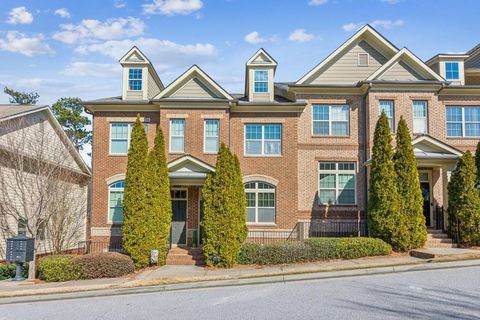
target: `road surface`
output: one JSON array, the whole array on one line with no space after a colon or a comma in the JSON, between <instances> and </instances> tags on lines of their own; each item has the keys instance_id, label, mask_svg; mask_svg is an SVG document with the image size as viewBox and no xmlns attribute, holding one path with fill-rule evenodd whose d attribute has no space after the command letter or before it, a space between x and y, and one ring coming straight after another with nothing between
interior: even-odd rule
<instances>
[{"instance_id":1,"label":"road surface","mask_svg":"<svg viewBox=\"0 0 480 320\"><path fill-rule=\"evenodd\" d=\"M450 269L334 279L280 283L264 285L249 285L234 287L215 288L102 297L31 303L23 303L0 306L0 319L49 319L76 320L105 319L111 320L130 319L134 320L147 319L287 319L383 319L480 319L480 267Z\"/></svg>"}]
</instances>

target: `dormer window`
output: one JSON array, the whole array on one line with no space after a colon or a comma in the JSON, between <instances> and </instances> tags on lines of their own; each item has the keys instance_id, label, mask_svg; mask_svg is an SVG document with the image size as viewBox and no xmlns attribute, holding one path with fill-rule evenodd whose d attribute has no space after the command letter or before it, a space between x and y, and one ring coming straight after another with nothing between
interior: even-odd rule
<instances>
[{"instance_id":1,"label":"dormer window","mask_svg":"<svg viewBox=\"0 0 480 320\"><path fill-rule=\"evenodd\" d=\"M131 68L133 69L129 69L129 76L128 78L129 90L138 91L142 90L142 69L135 69Z\"/></svg>"},{"instance_id":2,"label":"dormer window","mask_svg":"<svg viewBox=\"0 0 480 320\"><path fill-rule=\"evenodd\" d=\"M268 71L266 70L255 70L254 75L254 92L257 93L267 93L268 91Z\"/></svg>"},{"instance_id":3,"label":"dormer window","mask_svg":"<svg viewBox=\"0 0 480 320\"><path fill-rule=\"evenodd\" d=\"M458 80L460 79L459 70L459 63L457 62L445 62L445 69L446 79L449 80Z\"/></svg>"}]
</instances>

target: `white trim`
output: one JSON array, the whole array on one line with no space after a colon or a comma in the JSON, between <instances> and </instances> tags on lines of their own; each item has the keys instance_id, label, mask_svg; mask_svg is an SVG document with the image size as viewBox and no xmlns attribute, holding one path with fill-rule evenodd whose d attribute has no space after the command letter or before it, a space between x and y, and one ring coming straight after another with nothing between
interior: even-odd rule
<instances>
[{"instance_id":1,"label":"white trim","mask_svg":"<svg viewBox=\"0 0 480 320\"><path fill-rule=\"evenodd\" d=\"M133 123L129 122L110 122L109 125L109 155L116 155L114 156L123 155L127 155L130 144L131 133L133 125ZM126 124L127 126L127 149L125 153L121 152L122 153L113 153L112 150L112 126L115 124ZM124 140L122 139L115 139L118 140Z\"/></svg>"},{"instance_id":2,"label":"white trim","mask_svg":"<svg viewBox=\"0 0 480 320\"><path fill-rule=\"evenodd\" d=\"M243 179L242 178L244 184L246 183L253 182L257 181L264 182L268 183L276 187L278 186L279 180L275 179L275 178L264 175L263 175L257 174L259 175L252 175L244 176Z\"/></svg>"},{"instance_id":3,"label":"white trim","mask_svg":"<svg viewBox=\"0 0 480 320\"><path fill-rule=\"evenodd\" d=\"M460 65L460 61L452 60L447 60L443 61L445 73L445 79L448 81L461 81L461 74ZM458 78L447 78L447 71L446 67L447 63L453 63L457 64L458 70Z\"/></svg>"},{"instance_id":4,"label":"white trim","mask_svg":"<svg viewBox=\"0 0 480 320\"><path fill-rule=\"evenodd\" d=\"M350 106L346 104L320 104L312 103L311 114L311 133L313 137L328 137L332 138L339 137L349 137L350 135ZM347 115L347 119L346 121L332 120L331 117L331 113L332 107L347 107L348 110ZM322 107L320 106L324 106L328 107L329 119L330 120L314 120L314 108L317 107ZM332 132L332 122L347 122L347 131L345 135L333 135ZM328 122L329 128L329 132L327 135L319 134L314 132L314 123L316 122Z\"/></svg>"},{"instance_id":5,"label":"white trim","mask_svg":"<svg viewBox=\"0 0 480 320\"><path fill-rule=\"evenodd\" d=\"M244 145L244 156L249 157L281 157L283 154L283 124L281 123L244 123L243 128L244 126L244 139L243 137ZM266 140L264 137L265 133L265 129L264 131L266 125L279 125L280 127L280 153L278 154L265 154L264 145L266 141L278 141L277 139L268 139ZM247 138L246 137L246 127L249 125L257 125L261 126L261 139L248 139L250 140L257 141L261 141L261 153L259 154L248 154L246 151Z\"/></svg>"},{"instance_id":6,"label":"white trim","mask_svg":"<svg viewBox=\"0 0 480 320\"><path fill-rule=\"evenodd\" d=\"M461 110L461 114L462 118L461 122L462 128L462 135L460 136L452 136L448 135L448 126L447 128L448 123L460 123L457 121L448 121L446 115L445 119L445 128L446 132L445 133L447 138L466 138L475 139L480 137L480 135L478 136L467 136L466 133L466 126L467 122L465 118L465 108L472 108L470 107L480 108L480 106L471 105L467 106L463 105L448 105L444 108L446 113L448 108L460 108ZM468 121L468 123L480 123L477 121Z\"/></svg>"},{"instance_id":7,"label":"white trim","mask_svg":"<svg viewBox=\"0 0 480 320\"><path fill-rule=\"evenodd\" d=\"M424 62L419 59L412 53L406 48L402 48L401 50L397 52L394 56L376 71L365 80L368 81L372 81L379 78L398 62L405 57L412 62L413 62L414 66L409 65L413 69L421 74L431 76L434 80L441 81L446 81L442 77L429 68Z\"/></svg>"},{"instance_id":8,"label":"white trim","mask_svg":"<svg viewBox=\"0 0 480 320\"><path fill-rule=\"evenodd\" d=\"M208 154L218 154L218 152L220 144L220 120L218 119L204 119L203 124L203 153ZM207 151L205 150L206 144L207 135L206 134L206 123L209 121L213 121L217 122L218 125L217 130L217 137L216 135L217 141L217 150L215 151ZM208 137L211 138L215 138L213 137Z\"/></svg>"},{"instance_id":9,"label":"white trim","mask_svg":"<svg viewBox=\"0 0 480 320\"><path fill-rule=\"evenodd\" d=\"M199 187L197 188L198 192L198 206L197 225L197 247L201 246L200 245L201 233L200 227L201 219L201 205L202 191L202 187ZM192 241L193 243L193 238Z\"/></svg>"},{"instance_id":10,"label":"white trim","mask_svg":"<svg viewBox=\"0 0 480 320\"><path fill-rule=\"evenodd\" d=\"M464 154L463 153L442 142L436 140L427 135L423 135L416 138L412 141L412 145L414 146L419 143L423 141L427 141L435 146L460 157Z\"/></svg>"},{"instance_id":11,"label":"white trim","mask_svg":"<svg viewBox=\"0 0 480 320\"><path fill-rule=\"evenodd\" d=\"M108 193L107 212L107 224L111 224L110 225L114 224L119 225L123 225L123 220L124 218L123 213L124 215L123 208L123 200L122 203L122 221L113 221L110 217L110 208L111 210L110 203L110 195L111 191L118 191L116 192L122 191L124 195L124 188L111 188L111 185L118 182L126 182L123 180L118 180L113 182L108 185Z\"/></svg>"},{"instance_id":12,"label":"white trim","mask_svg":"<svg viewBox=\"0 0 480 320\"><path fill-rule=\"evenodd\" d=\"M188 242L188 211L189 207L188 202L188 188L180 187L172 187L171 186L170 191L185 191L186 193L186 198L171 198L171 201L175 200L178 201L184 201L186 202L186 206L185 225L185 243L178 243L174 244L170 243L171 246L176 246L180 245L181 246L186 246ZM169 242L171 239L171 237L169 237ZM172 216L173 214L173 208L172 210Z\"/></svg>"},{"instance_id":13,"label":"white trim","mask_svg":"<svg viewBox=\"0 0 480 320\"><path fill-rule=\"evenodd\" d=\"M261 48L251 57L250 57L246 63L247 66L256 66L261 65L253 63L253 62L258 56L262 54L266 56L270 61L271 62L266 62L261 64L262 65L277 66L277 62L262 48Z\"/></svg>"},{"instance_id":14,"label":"white trim","mask_svg":"<svg viewBox=\"0 0 480 320\"><path fill-rule=\"evenodd\" d=\"M277 216L276 217L277 211L276 209L277 205L277 194L276 196L277 187L265 181L259 180L255 180L257 181L252 181L244 183L244 186L245 193L253 193L255 196L255 207L247 207L247 212L245 213L248 218L248 208L255 208L255 221L251 222L247 221L247 225L275 225ZM274 222L259 222L258 219L259 204L259 200L258 193L264 193L273 194L274 198L274 207L260 207L262 208L273 209L274 217ZM273 186L273 188L267 189L262 189L258 188L258 183L262 183L267 184ZM245 184L249 183L255 183L255 189L246 189Z\"/></svg>"},{"instance_id":15,"label":"white trim","mask_svg":"<svg viewBox=\"0 0 480 320\"><path fill-rule=\"evenodd\" d=\"M360 67L368 67L369 65L370 55L368 53L364 52L362 53L358 53L357 56L357 66ZM361 64L360 61L360 56L364 56L363 55L367 57L366 64Z\"/></svg>"},{"instance_id":16,"label":"white trim","mask_svg":"<svg viewBox=\"0 0 480 320\"><path fill-rule=\"evenodd\" d=\"M389 42L370 26L366 25L345 42L320 63L312 69L295 83L298 84L304 84L308 80L331 61L335 58L344 50L363 36L367 34L371 35L382 43L390 52L393 55L398 52L398 49Z\"/></svg>"},{"instance_id":17,"label":"white trim","mask_svg":"<svg viewBox=\"0 0 480 320\"><path fill-rule=\"evenodd\" d=\"M215 168L203 162L202 162L195 158L189 155L185 155L185 156L180 157L172 161L167 165L168 169L170 169L175 166L182 163L183 162L189 161L201 167L206 169L206 171L214 172L215 170Z\"/></svg>"},{"instance_id":18,"label":"white trim","mask_svg":"<svg viewBox=\"0 0 480 320\"><path fill-rule=\"evenodd\" d=\"M158 99L163 98L167 96L174 93L179 90L175 90L178 86L182 85L183 81L186 81L190 77L197 77L204 80L212 87L228 100L236 100L232 96L217 84L201 69L198 66L194 65L183 74L169 85L153 99Z\"/></svg>"},{"instance_id":19,"label":"white trim","mask_svg":"<svg viewBox=\"0 0 480 320\"><path fill-rule=\"evenodd\" d=\"M326 161L320 160L322 161L316 161L318 167L317 172L318 193L317 202L319 206L327 206L331 205L338 206L357 206L357 196L358 188L357 184L358 180L357 177L358 173L357 169L358 167L357 162L353 161ZM338 184L338 178L339 174L352 174L353 172L354 178L354 203L338 203L339 191L345 189L339 189ZM330 204L321 202L320 197L320 189L321 191L320 182L320 174L335 174L335 203ZM354 170L338 170L338 163L350 163L354 165ZM335 163L335 170L320 170L320 163ZM323 188L326 190L333 190L333 188ZM346 190L352 190L351 188Z\"/></svg>"},{"instance_id":20,"label":"white trim","mask_svg":"<svg viewBox=\"0 0 480 320\"><path fill-rule=\"evenodd\" d=\"M415 134L428 134L429 130L429 114L428 101L426 100L412 100L412 133ZM415 117L414 104L419 102L424 103L425 109L425 117ZM426 131L424 132L419 132L415 130L415 119L424 119L425 123L425 127Z\"/></svg>"},{"instance_id":21,"label":"white trim","mask_svg":"<svg viewBox=\"0 0 480 320\"><path fill-rule=\"evenodd\" d=\"M184 118L177 118L173 119L170 119L169 122L169 153L184 153L185 149L185 144L186 126L186 122ZM183 136L174 136L177 137L182 137L183 139L183 146L182 150L172 150L172 136L173 138L172 131L172 121L177 121L179 120L183 121Z\"/></svg>"},{"instance_id":22,"label":"white trim","mask_svg":"<svg viewBox=\"0 0 480 320\"><path fill-rule=\"evenodd\" d=\"M270 94L271 90L270 85L270 79L269 70L267 69L253 69L253 85L252 90L253 88L253 94ZM255 78L255 74L258 72L265 72L267 75L267 80L265 81L256 81ZM267 91L256 91L255 88L255 84L256 82L261 83L266 83L267 85Z\"/></svg>"}]
</instances>

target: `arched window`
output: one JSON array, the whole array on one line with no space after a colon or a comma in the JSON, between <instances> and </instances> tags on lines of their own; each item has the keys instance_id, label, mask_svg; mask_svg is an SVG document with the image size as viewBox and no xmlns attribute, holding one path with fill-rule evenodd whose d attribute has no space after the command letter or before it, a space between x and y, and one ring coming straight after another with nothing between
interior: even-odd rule
<instances>
[{"instance_id":1,"label":"arched window","mask_svg":"<svg viewBox=\"0 0 480 320\"><path fill-rule=\"evenodd\" d=\"M249 182L245 184L245 189L247 201L247 223L275 223L275 186L268 183L256 181L254 182Z\"/></svg>"},{"instance_id":2,"label":"arched window","mask_svg":"<svg viewBox=\"0 0 480 320\"><path fill-rule=\"evenodd\" d=\"M114 224L119 224L123 223L123 201L125 182L123 181L117 181L119 182L112 183L109 187L109 211L108 222Z\"/></svg>"}]
</instances>

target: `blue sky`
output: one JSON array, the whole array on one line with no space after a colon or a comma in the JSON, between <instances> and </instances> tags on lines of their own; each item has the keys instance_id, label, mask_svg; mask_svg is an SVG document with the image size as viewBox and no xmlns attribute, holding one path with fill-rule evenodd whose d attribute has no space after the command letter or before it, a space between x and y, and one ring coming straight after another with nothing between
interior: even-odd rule
<instances>
[{"instance_id":1,"label":"blue sky","mask_svg":"<svg viewBox=\"0 0 480 320\"><path fill-rule=\"evenodd\" d=\"M263 47L279 62L275 81L295 81L324 58L351 35L362 24L371 23L398 47L406 46L422 59L427 59L437 53L464 52L480 42L478 19L480 1L472 0L457 1L435 0L236 0L41 0L0 0L0 85L27 91L37 91L41 96L40 103L51 104L61 97L74 96L85 100L120 95L121 91L121 76L118 59L135 43L152 61L163 82L167 84L194 63L199 65L227 90L237 93L243 91L244 63L259 47ZM0 102L8 102L7 97L1 92Z\"/></svg>"}]
</instances>

